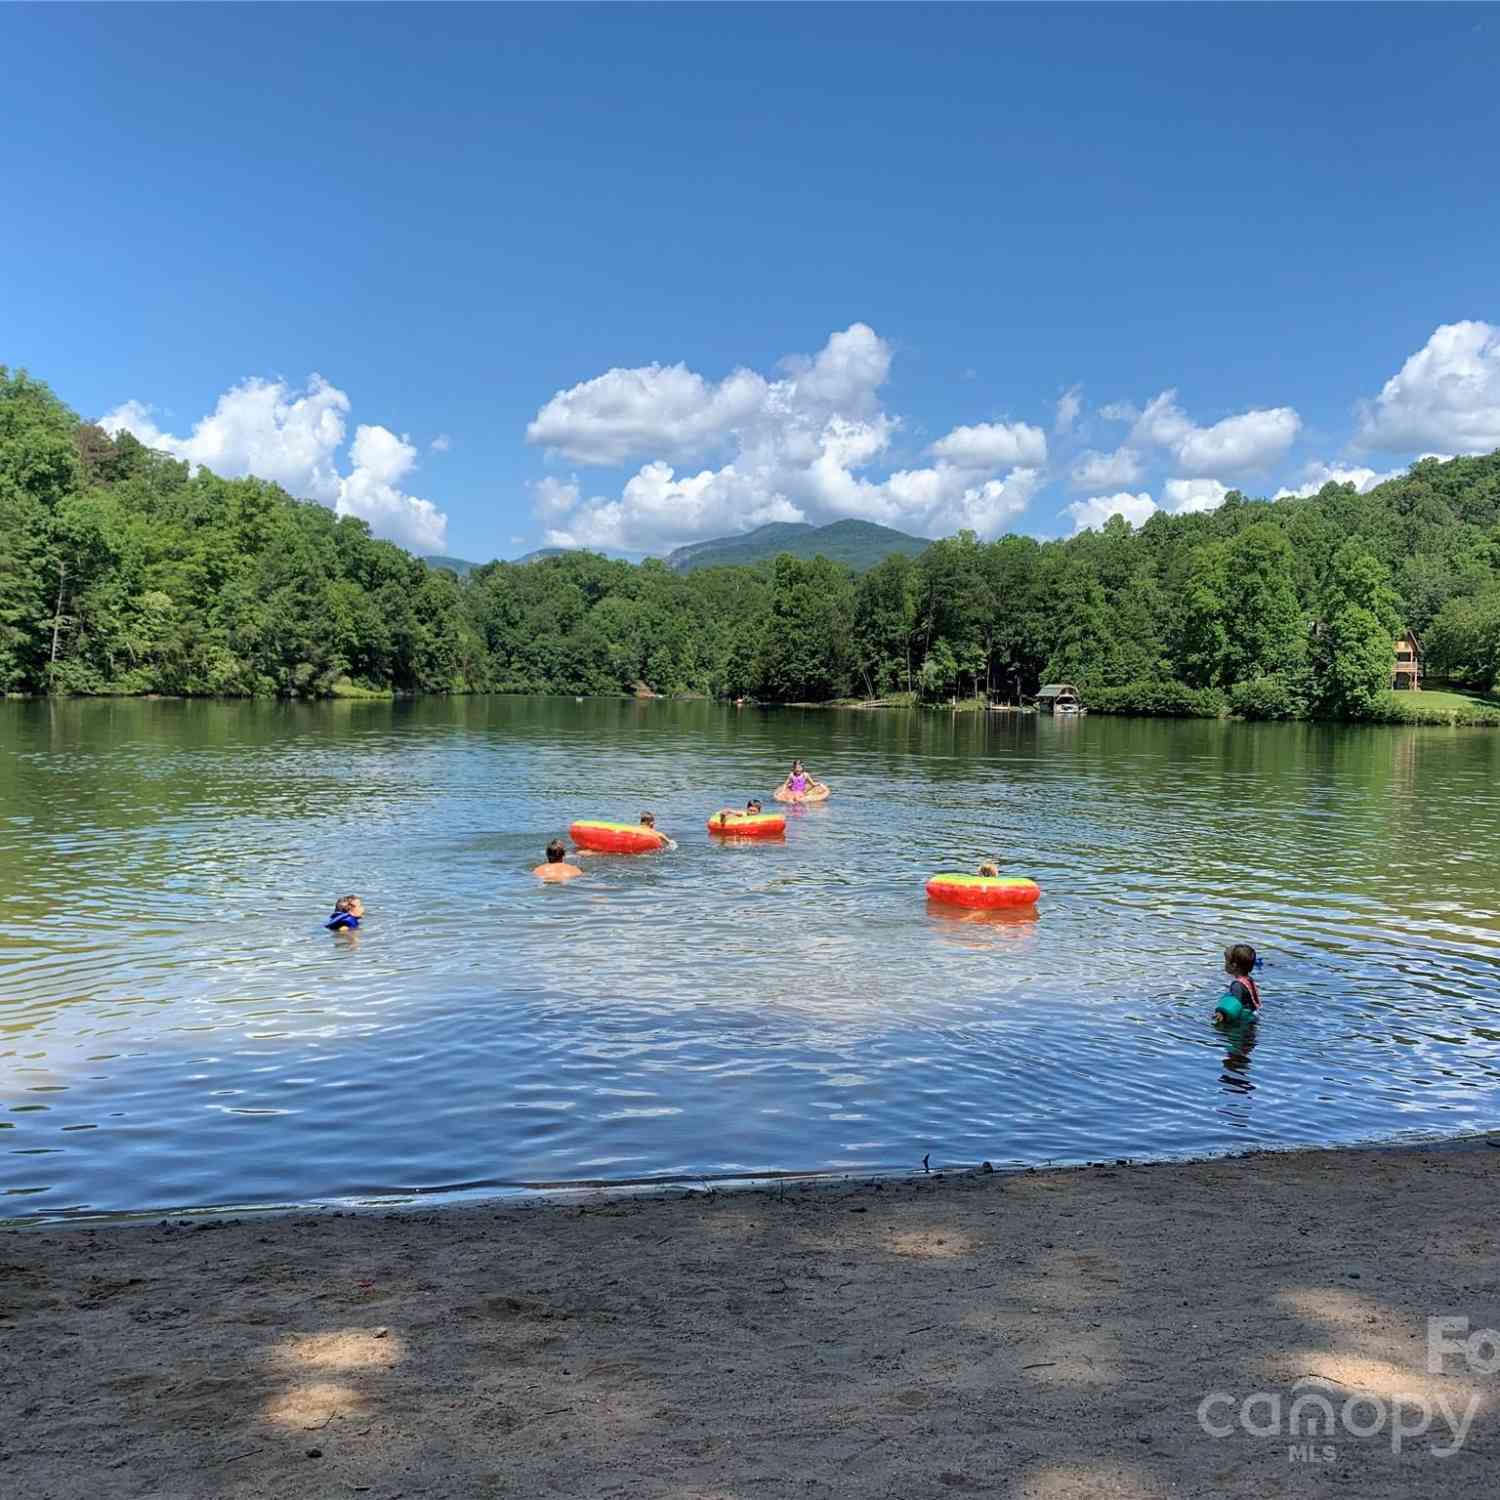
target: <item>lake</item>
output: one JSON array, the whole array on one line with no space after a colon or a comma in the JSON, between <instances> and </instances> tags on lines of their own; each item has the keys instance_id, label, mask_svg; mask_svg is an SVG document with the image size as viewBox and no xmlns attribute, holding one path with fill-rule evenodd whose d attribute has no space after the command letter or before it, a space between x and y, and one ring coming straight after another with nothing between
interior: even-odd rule
<instances>
[{"instance_id":1,"label":"lake","mask_svg":"<svg viewBox=\"0 0 1500 1500\"><path fill-rule=\"evenodd\" d=\"M881 1173L990 1160L996 1167L1446 1135L1500 1125L1500 732L736 708L705 703L463 698L298 705L124 701L0 703L0 1220L275 1205L456 1199L567 1183L735 1179L773 1172ZM679 847L656 857L584 856L585 879L544 887L528 871L575 816L633 819L647 807ZM835 789L827 805L793 811L785 843L724 847L704 832L708 813L770 792L796 754ZM925 877L992 857L1044 887L1033 917L968 920L926 902ZM1227 1039L1210 1025L1225 944L1244 939L1262 950L1266 1016L1248 1038ZM360 893L370 915L355 941L322 930L335 896Z\"/></svg>"}]
</instances>

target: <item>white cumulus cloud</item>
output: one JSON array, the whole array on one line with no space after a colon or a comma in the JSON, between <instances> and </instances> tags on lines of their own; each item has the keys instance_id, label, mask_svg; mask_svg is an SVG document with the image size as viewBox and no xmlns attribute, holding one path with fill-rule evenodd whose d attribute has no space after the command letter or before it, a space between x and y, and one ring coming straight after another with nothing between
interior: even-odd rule
<instances>
[{"instance_id":1,"label":"white cumulus cloud","mask_svg":"<svg viewBox=\"0 0 1500 1500\"><path fill-rule=\"evenodd\" d=\"M1284 456L1294 441L1302 425L1300 417L1293 408L1253 410L1224 419L1210 427L1194 429L1175 446L1175 454L1179 465L1191 473L1204 474L1210 471L1241 473L1260 469Z\"/></svg>"},{"instance_id":2,"label":"white cumulus cloud","mask_svg":"<svg viewBox=\"0 0 1500 1500\"><path fill-rule=\"evenodd\" d=\"M1168 449L1176 467L1192 476L1213 473L1240 474L1258 470L1284 457L1302 427L1300 415L1291 407L1249 410L1223 419L1205 428L1195 425L1178 404L1176 390L1166 390L1153 399L1134 420L1130 441L1138 447L1153 446Z\"/></svg>"},{"instance_id":3,"label":"white cumulus cloud","mask_svg":"<svg viewBox=\"0 0 1500 1500\"><path fill-rule=\"evenodd\" d=\"M891 347L865 324L833 333L818 354L783 359L775 379L741 368L717 383L681 365L613 370L554 395L527 428L527 440L586 465L605 466L648 457L616 494L584 497L576 481L537 485L537 508L551 543L655 550L691 539L783 520L822 523L841 518L867 518L933 536L966 526L991 537L1023 509L1040 485L1048 448L1043 430L1020 421L957 426L930 447L931 464L870 477L868 469L885 465L901 419L883 410L879 394L891 369Z\"/></svg>"},{"instance_id":4,"label":"white cumulus cloud","mask_svg":"<svg viewBox=\"0 0 1500 1500\"><path fill-rule=\"evenodd\" d=\"M1109 453L1090 451L1083 454L1071 469L1071 482L1077 489L1103 489L1112 486L1127 486L1138 481L1145 470L1141 456L1135 449L1126 446Z\"/></svg>"},{"instance_id":5,"label":"white cumulus cloud","mask_svg":"<svg viewBox=\"0 0 1500 1500\"><path fill-rule=\"evenodd\" d=\"M541 518L555 518L565 515L579 505L582 499L580 487L575 477L565 482L554 476L545 476L531 485L535 511Z\"/></svg>"},{"instance_id":6,"label":"white cumulus cloud","mask_svg":"<svg viewBox=\"0 0 1500 1500\"><path fill-rule=\"evenodd\" d=\"M1047 455L1046 435L1039 428L1021 422L1012 424L988 423L957 427L931 447L932 456L966 467L983 468L1022 465L1036 466L1045 463Z\"/></svg>"},{"instance_id":7,"label":"white cumulus cloud","mask_svg":"<svg viewBox=\"0 0 1500 1500\"><path fill-rule=\"evenodd\" d=\"M350 450L352 470L340 480L335 509L340 516L353 516L368 522L373 532L422 552L441 550L446 538L446 517L429 501L407 494L399 484L416 465L417 451L414 445L381 426L359 425Z\"/></svg>"},{"instance_id":8,"label":"white cumulus cloud","mask_svg":"<svg viewBox=\"0 0 1500 1500\"><path fill-rule=\"evenodd\" d=\"M416 465L417 448L384 426L358 425L346 469L340 467L339 452L344 442L350 398L318 374L311 375L304 390L293 390L285 381L249 378L219 396L213 412L199 420L185 438L161 430L148 406L131 399L103 416L98 424L111 434L127 430L145 445L227 477L253 475L277 483L296 497L318 499L339 513L366 519L375 533L420 551L440 551L446 540L446 516L429 501L405 493L400 484Z\"/></svg>"},{"instance_id":9,"label":"white cumulus cloud","mask_svg":"<svg viewBox=\"0 0 1500 1500\"><path fill-rule=\"evenodd\" d=\"M1054 433L1060 436L1064 436L1070 433L1075 425L1082 409L1082 385L1075 385L1060 396L1056 404L1055 412Z\"/></svg>"},{"instance_id":10,"label":"white cumulus cloud","mask_svg":"<svg viewBox=\"0 0 1500 1500\"><path fill-rule=\"evenodd\" d=\"M656 451L687 455L724 442L737 427L759 413L767 400L768 383L755 373L742 369L713 384L683 365L653 366L613 370L554 395L527 427L527 442L551 448L580 463L613 465Z\"/></svg>"},{"instance_id":11,"label":"white cumulus cloud","mask_svg":"<svg viewBox=\"0 0 1500 1500\"><path fill-rule=\"evenodd\" d=\"M1500 448L1500 328L1482 321L1468 320L1439 326L1421 349L1407 358L1400 371L1386 382L1379 395L1361 410L1359 440L1366 447L1398 452L1430 447L1458 454L1477 454Z\"/></svg>"},{"instance_id":12,"label":"white cumulus cloud","mask_svg":"<svg viewBox=\"0 0 1500 1500\"><path fill-rule=\"evenodd\" d=\"M1402 476L1405 471L1400 469L1379 472L1369 467L1334 463L1316 462L1307 465L1295 487L1283 487L1271 498L1278 499L1315 495L1325 484L1353 485L1360 494L1366 493L1377 485Z\"/></svg>"},{"instance_id":13,"label":"white cumulus cloud","mask_svg":"<svg viewBox=\"0 0 1500 1500\"><path fill-rule=\"evenodd\" d=\"M1148 492L1135 493L1121 492L1111 495L1094 497L1074 502L1063 508L1064 512L1073 519L1075 535L1091 528L1100 528L1113 516L1122 516L1134 526L1142 525L1159 509Z\"/></svg>"},{"instance_id":14,"label":"white cumulus cloud","mask_svg":"<svg viewBox=\"0 0 1500 1500\"><path fill-rule=\"evenodd\" d=\"M430 441L429 446L432 451L440 453L450 451L452 444L451 437L445 433L440 433Z\"/></svg>"},{"instance_id":15,"label":"white cumulus cloud","mask_svg":"<svg viewBox=\"0 0 1500 1500\"><path fill-rule=\"evenodd\" d=\"M1166 481L1163 492L1165 508L1177 514L1206 512L1218 508L1229 492L1229 487L1212 478L1173 478Z\"/></svg>"}]
</instances>

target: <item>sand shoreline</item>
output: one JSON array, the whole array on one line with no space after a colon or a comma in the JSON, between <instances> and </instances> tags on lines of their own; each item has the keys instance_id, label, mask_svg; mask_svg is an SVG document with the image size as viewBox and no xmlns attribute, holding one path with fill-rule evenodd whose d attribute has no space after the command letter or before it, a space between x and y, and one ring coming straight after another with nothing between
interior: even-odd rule
<instances>
[{"instance_id":1,"label":"sand shoreline","mask_svg":"<svg viewBox=\"0 0 1500 1500\"><path fill-rule=\"evenodd\" d=\"M445 1206L24 1227L0 1232L0 1489L17 1497L370 1495L678 1496L712 1500L764 1495L1488 1495L1500 1491L1500 1376L1450 1355L1439 1375L1428 1371L1428 1317L1467 1317L1473 1329L1500 1327L1500 1266L1494 1248L1500 1153L1476 1135L1439 1143L1233 1156L1198 1162L775 1183L726 1191L603 1191ZM1362 1398L1361 1421L1403 1399L1473 1413L1457 1449L1442 1417L1393 1452L1390 1424L1368 1438L1340 1430L1298 1453L1284 1418L1299 1380L1339 1403ZM1280 1395L1281 1430L1246 1432L1235 1401ZM1198 1405L1215 1391L1228 1398L1229 1432L1206 1432Z\"/></svg>"}]
</instances>

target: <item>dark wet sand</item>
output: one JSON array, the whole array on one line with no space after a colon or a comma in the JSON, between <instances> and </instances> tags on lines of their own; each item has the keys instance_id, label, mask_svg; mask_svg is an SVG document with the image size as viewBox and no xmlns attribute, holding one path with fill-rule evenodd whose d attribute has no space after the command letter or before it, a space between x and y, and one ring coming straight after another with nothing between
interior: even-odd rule
<instances>
[{"instance_id":1,"label":"dark wet sand","mask_svg":"<svg viewBox=\"0 0 1500 1500\"><path fill-rule=\"evenodd\" d=\"M428 1214L289 1217L0 1233L0 1494L13 1500L134 1497L449 1496L798 1497L1097 1496L1493 1496L1500 1492L1500 1380L1451 1357L1442 1378L1427 1372L1428 1315L1467 1316L1474 1328L1500 1327L1499 1152L1480 1142L1445 1148L1279 1154L1214 1162L695 1194L446 1209ZM1290 1394L1307 1377L1342 1406L1353 1395L1480 1401L1462 1449L1446 1459L1447 1423L1402 1443L1334 1433L1332 1458L1289 1459L1290 1436L1206 1435L1195 1413L1209 1392Z\"/></svg>"}]
</instances>

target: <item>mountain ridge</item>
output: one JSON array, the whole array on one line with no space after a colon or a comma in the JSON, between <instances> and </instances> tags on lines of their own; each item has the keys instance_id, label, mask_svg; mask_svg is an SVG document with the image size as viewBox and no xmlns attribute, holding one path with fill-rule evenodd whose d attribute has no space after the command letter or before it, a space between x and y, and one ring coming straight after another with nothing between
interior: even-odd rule
<instances>
[{"instance_id":1,"label":"mountain ridge","mask_svg":"<svg viewBox=\"0 0 1500 1500\"><path fill-rule=\"evenodd\" d=\"M915 557L931 545L930 539L917 537L873 522L850 519L815 527L808 523L772 522L742 534L685 544L665 556L666 567L682 573L704 567L752 565L786 553L804 560L820 555L853 568L857 572L866 571L896 552Z\"/></svg>"}]
</instances>

